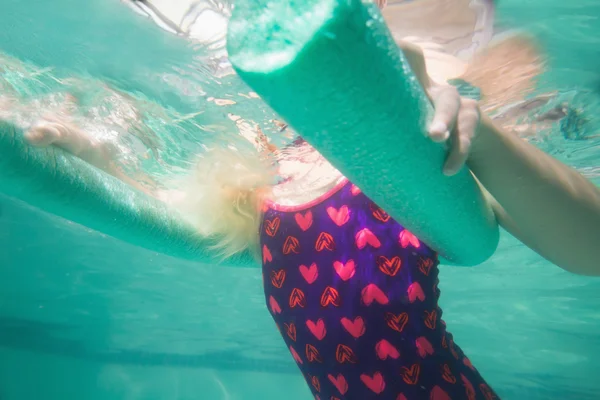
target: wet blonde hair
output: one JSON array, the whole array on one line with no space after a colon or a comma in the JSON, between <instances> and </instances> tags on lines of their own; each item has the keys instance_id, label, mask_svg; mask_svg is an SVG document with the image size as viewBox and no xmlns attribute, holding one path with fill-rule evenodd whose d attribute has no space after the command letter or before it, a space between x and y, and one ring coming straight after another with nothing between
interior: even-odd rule
<instances>
[{"instance_id":1,"label":"wet blonde hair","mask_svg":"<svg viewBox=\"0 0 600 400\"><path fill-rule=\"evenodd\" d=\"M211 247L222 260L248 250L256 256L258 252L259 232L263 209L271 194L271 189L276 177L273 165L269 158L252 149L228 147L210 149L199 158L189 178L184 182L186 195L180 207L200 233L214 242Z\"/></svg>"}]
</instances>

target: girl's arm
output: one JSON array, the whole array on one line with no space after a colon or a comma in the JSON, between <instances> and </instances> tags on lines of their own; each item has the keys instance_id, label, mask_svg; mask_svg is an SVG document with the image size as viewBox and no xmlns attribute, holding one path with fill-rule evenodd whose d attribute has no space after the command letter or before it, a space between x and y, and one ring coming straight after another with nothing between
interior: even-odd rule
<instances>
[{"instance_id":1,"label":"girl's arm","mask_svg":"<svg viewBox=\"0 0 600 400\"><path fill-rule=\"evenodd\" d=\"M502 226L528 246L550 261L570 272L587 275L600 275L600 190L580 174L527 142L494 126L489 118L484 118L477 135L473 141L470 155L467 162L468 166L488 192L498 219Z\"/></svg>"},{"instance_id":2,"label":"girl's arm","mask_svg":"<svg viewBox=\"0 0 600 400\"><path fill-rule=\"evenodd\" d=\"M444 170L449 175L454 174L465 162L480 182L493 207L500 224L508 231L542 256L562 268L573 273L588 275L600 275L600 189L580 174L522 139L495 126L489 118L484 116L480 124L479 112L475 101L459 98L451 89L435 87L427 75L426 61L420 48L408 43L399 43L411 67L438 107L429 132L431 139L437 142L448 142L449 154Z\"/></svg>"}]
</instances>

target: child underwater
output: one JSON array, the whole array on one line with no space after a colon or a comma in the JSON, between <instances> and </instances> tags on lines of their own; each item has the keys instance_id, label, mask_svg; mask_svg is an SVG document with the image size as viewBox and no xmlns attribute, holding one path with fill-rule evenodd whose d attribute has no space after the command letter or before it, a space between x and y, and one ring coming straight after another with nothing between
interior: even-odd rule
<instances>
[{"instance_id":1,"label":"child underwater","mask_svg":"<svg viewBox=\"0 0 600 400\"><path fill-rule=\"evenodd\" d=\"M499 398L456 344L443 323L439 300L437 254L375 204L300 137L280 151L259 134L255 153L223 148L207 152L193 172L190 187L184 192L149 192L193 216L205 235L215 238L215 250L225 258L249 249L256 250L263 269L265 302L290 352L304 376L315 399L460 400L490 400ZM473 172L490 202L501 225L528 246L563 269L584 275L600 275L600 191L580 174L515 136L496 127L473 99L462 98L454 87L436 83L429 77L422 49L413 43L399 43L414 72L434 103L435 114L428 133L433 141L447 144L449 154L443 171L450 176L466 165ZM56 145L139 188L141 187L116 168L114 150L94 140L89 134L57 117L40 121L24 135L35 146ZM491 80L474 63L462 78L468 81L470 74L482 88Z\"/></svg>"}]
</instances>

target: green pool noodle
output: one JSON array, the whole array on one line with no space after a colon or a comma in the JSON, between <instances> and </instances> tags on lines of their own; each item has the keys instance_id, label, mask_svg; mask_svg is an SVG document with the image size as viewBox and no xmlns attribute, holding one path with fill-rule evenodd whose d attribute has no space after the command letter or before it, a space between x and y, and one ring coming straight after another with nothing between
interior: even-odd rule
<instances>
[{"instance_id":1,"label":"green pool noodle","mask_svg":"<svg viewBox=\"0 0 600 400\"><path fill-rule=\"evenodd\" d=\"M25 143L22 130L7 122L0 122L0 192L23 201L35 207L134 245L174 257L197 261L207 264L220 264L236 267L249 267L258 265L249 253L244 253L221 262L210 248L212 242L200 236L194 228L185 222L184 218L161 202L137 190L58 148L51 147L45 149L35 148Z\"/></svg>"},{"instance_id":2,"label":"green pool noodle","mask_svg":"<svg viewBox=\"0 0 600 400\"><path fill-rule=\"evenodd\" d=\"M393 217L453 264L469 266L483 262L493 254L499 241L499 229L493 213L469 170L464 168L455 176L447 177L441 171L447 153L442 145L433 143L425 134L426 125L432 115L430 103L389 31L377 6L370 1L352 0L238 0L228 27L228 53L233 66L241 78L275 111L349 179Z\"/></svg>"}]
</instances>

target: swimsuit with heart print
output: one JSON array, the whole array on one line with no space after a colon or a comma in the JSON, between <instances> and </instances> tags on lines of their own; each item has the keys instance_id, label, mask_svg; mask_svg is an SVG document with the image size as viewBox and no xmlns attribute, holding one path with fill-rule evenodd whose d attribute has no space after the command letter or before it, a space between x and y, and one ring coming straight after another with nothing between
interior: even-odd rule
<instances>
[{"instance_id":1,"label":"swimsuit with heart print","mask_svg":"<svg viewBox=\"0 0 600 400\"><path fill-rule=\"evenodd\" d=\"M315 400L364 400L368 399L401 400L490 400L499 398L477 371L446 330L438 303L438 262L436 253L393 219L349 182L344 181L328 194L310 204L294 207L271 204L266 208L261 227L261 241L265 300L289 351L304 376Z\"/></svg>"}]
</instances>

